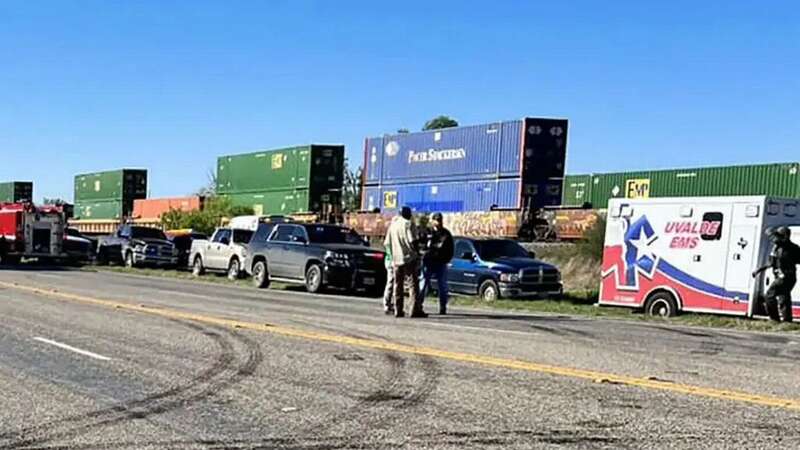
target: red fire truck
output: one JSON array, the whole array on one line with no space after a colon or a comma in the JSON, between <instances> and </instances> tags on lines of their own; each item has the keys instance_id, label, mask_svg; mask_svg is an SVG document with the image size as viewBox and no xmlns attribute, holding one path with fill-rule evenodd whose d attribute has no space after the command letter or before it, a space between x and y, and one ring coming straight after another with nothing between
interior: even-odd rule
<instances>
[{"instance_id":1,"label":"red fire truck","mask_svg":"<svg viewBox=\"0 0 800 450\"><path fill-rule=\"evenodd\" d=\"M66 222L63 213L55 207L37 207L31 203L0 203L0 263L7 264L16 264L23 258L36 258L40 260L58 261L67 258L63 248L63 244Z\"/></svg>"}]
</instances>

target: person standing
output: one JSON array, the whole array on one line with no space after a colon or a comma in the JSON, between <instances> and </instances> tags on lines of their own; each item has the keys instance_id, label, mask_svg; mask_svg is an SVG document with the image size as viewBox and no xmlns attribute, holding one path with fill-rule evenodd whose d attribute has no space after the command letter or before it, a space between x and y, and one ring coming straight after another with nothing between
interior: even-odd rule
<instances>
[{"instance_id":1,"label":"person standing","mask_svg":"<svg viewBox=\"0 0 800 450\"><path fill-rule=\"evenodd\" d=\"M393 300L394 290L394 273L392 261L392 253L390 245L385 245L385 256L384 263L387 273L385 289L383 294L384 312L387 315L391 315L395 314L395 309Z\"/></svg>"},{"instance_id":2,"label":"person standing","mask_svg":"<svg viewBox=\"0 0 800 450\"><path fill-rule=\"evenodd\" d=\"M424 300L430 287L433 278L436 278L439 303L439 313L444 316L447 312L448 293L447 272L447 268L454 255L454 243L452 235L443 225L443 217L441 213L434 213L431 217L431 231L427 243L426 251L423 261L423 271L420 289L420 297Z\"/></svg>"},{"instance_id":3,"label":"person standing","mask_svg":"<svg viewBox=\"0 0 800 450\"><path fill-rule=\"evenodd\" d=\"M790 240L791 232L788 227L782 226L769 231L769 236L774 246L769 258L769 263L753 272L755 278L759 273L771 268L773 272L774 278L765 295L765 304L767 312L771 320L776 321L792 322L792 309L791 292L797 282L796 265L800 263L800 248Z\"/></svg>"},{"instance_id":4,"label":"person standing","mask_svg":"<svg viewBox=\"0 0 800 450\"><path fill-rule=\"evenodd\" d=\"M418 289L419 285L419 270L420 256L417 248L418 242L416 230L412 220L412 213L410 207L403 207L400 214L393 219L387 231L384 246L389 247L392 257L392 266L393 272L395 317L404 317L404 298L406 285L410 285L410 299L413 303L410 318L423 318L427 316L422 307L422 299L419 295Z\"/></svg>"}]
</instances>

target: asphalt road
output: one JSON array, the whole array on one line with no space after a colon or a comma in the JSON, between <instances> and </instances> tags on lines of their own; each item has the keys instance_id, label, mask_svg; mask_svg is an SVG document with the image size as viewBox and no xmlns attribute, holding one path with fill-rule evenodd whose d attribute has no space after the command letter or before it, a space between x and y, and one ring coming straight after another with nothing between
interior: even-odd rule
<instances>
[{"instance_id":1,"label":"asphalt road","mask_svg":"<svg viewBox=\"0 0 800 450\"><path fill-rule=\"evenodd\" d=\"M0 270L0 448L94 449L361 448L503 448L800 448L800 337L780 334L746 333L609 320L540 315L511 315L464 308L423 320L385 317L378 300L332 295L324 296L88 271Z\"/></svg>"}]
</instances>

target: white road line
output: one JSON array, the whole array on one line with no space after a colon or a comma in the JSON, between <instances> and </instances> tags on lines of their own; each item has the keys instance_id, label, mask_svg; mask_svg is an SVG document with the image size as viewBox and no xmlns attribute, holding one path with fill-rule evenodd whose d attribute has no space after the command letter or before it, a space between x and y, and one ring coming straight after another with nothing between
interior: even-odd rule
<instances>
[{"instance_id":1,"label":"white road line","mask_svg":"<svg viewBox=\"0 0 800 450\"><path fill-rule=\"evenodd\" d=\"M111 360L111 358L88 351L77 348L72 346L48 339L40 337L34 337L33 339L37 341L52 345L57 347L93 358L100 360L106 361Z\"/></svg>"}]
</instances>

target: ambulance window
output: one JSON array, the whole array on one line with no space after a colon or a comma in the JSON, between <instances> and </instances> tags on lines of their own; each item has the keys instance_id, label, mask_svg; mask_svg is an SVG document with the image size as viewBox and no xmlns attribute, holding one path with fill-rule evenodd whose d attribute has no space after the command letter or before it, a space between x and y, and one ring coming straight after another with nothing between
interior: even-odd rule
<instances>
[{"instance_id":1,"label":"ambulance window","mask_svg":"<svg viewBox=\"0 0 800 450\"><path fill-rule=\"evenodd\" d=\"M723 227L723 214L720 212L707 212L703 214L702 220L703 224L703 229L701 233L701 239L707 241L720 240L722 235Z\"/></svg>"},{"instance_id":2,"label":"ambulance window","mask_svg":"<svg viewBox=\"0 0 800 450\"><path fill-rule=\"evenodd\" d=\"M776 215L778 214L780 210L780 206L779 204L774 202L770 202L768 205L767 210L768 215Z\"/></svg>"}]
</instances>

